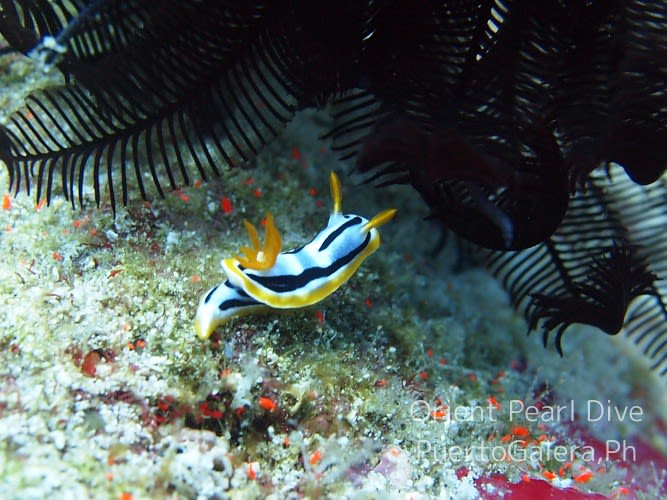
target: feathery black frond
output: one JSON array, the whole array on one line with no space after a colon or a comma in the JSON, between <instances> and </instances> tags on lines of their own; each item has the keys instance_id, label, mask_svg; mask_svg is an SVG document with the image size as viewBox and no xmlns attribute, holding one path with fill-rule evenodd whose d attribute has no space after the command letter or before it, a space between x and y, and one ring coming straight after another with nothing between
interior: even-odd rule
<instances>
[{"instance_id":1,"label":"feathery black frond","mask_svg":"<svg viewBox=\"0 0 667 500\"><path fill-rule=\"evenodd\" d=\"M557 348L568 324L582 321L615 333L625 317L624 329L663 372L667 374L667 254L664 174L667 158L667 3L642 0L623 2L579 2L516 0L467 0L406 3L389 1L231 0L92 0L0 0L0 31L14 48L26 53L56 42L55 63L65 76L67 84L34 92L0 130L0 159L7 164L12 189L34 189L38 198L50 200L59 185L73 204L83 200L85 185L91 185L98 205L107 190L114 210L118 201L126 203L133 188L146 198L189 183L194 174L204 179L226 167L250 161L303 108L328 106L335 125L327 136L336 150L377 184L410 183L443 226L487 250L479 250L531 324L556 333ZM619 175L617 162L629 176ZM55 55L46 48L46 62Z\"/></svg>"},{"instance_id":2,"label":"feathery black frond","mask_svg":"<svg viewBox=\"0 0 667 500\"><path fill-rule=\"evenodd\" d=\"M614 246L599 257L593 257L583 280L574 282L551 294L536 293L532 294L532 304L535 308L531 315L529 325L532 330L542 320L543 339L546 347L550 332L556 330L555 346L562 357L561 338L565 330L573 323L587 324L598 328L609 335L616 335L623 326L627 309L632 301L642 295L658 295L653 285L658 276L648 270L646 262L639 258L631 247L622 244Z\"/></svg>"},{"instance_id":3,"label":"feathery black frond","mask_svg":"<svg viewBox=\"0 0 667 500\"><path fill-rule=\"evenodd\" d=\"M667 374L667 236L665 229L667 218L667 186L663 180L645 187L632 182L618 166L612 166L608 174L603 168L593 173L586 191L577 193L572 200L563 223L548 240L531 248L516 252L495 252L483 249L476 251L510 295L513 306L523 312L531 330L542 325L545 344L551 331L556 330L555 346L561 353L561 338L567 327L574 323L582 323L597 327L611 335L621 330L639 346L651 361L654 368Z\"/></svg>"}]
</instances>

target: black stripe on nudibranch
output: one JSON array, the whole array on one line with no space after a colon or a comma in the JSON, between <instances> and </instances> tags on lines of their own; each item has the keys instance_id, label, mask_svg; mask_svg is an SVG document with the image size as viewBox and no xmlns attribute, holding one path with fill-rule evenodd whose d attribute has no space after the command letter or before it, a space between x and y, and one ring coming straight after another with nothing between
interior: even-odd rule
<instances>
[{"instance_id":1,"label":"black stripe on nudibranch","mask_svg":"<svg viewBox=\"0 0 667 500\"><path fill-rule=\"evenodd\" d=\"M348 221L340 226L330 234L327 237L321 245L318 251L322 251L329 247L334 240L340 236L344 231L353 226L362 223L362 218L357 216L352 219Z\"/></svg>"},{"instance_id":2,"label":"black stripe on nudibranch","mask_svg":"<svg viewBox=\"0 0 667 500\"><path fill-rule=\"evenodd\" d=\"M253 305L258 305L259 303L253 299L249 298L245 300L239 299L234 299L226 300L219 304L218 309L222 311L233 308L246 306Z\"/></svg>"},{"instance_id":3,"label":"black stripe on nudibranch","mask_svg":"<svg viewBox=\"0 0 667 500\"><path fill-rule=\"evenodd\" d=\"M326 267L315 267L309 268L297 275L260 276L250 273L246 273L249 279L268 289L277 293L282 293L297 290L305 287L312 281L324 277L330 276L349 263L367 247L370 242L371 236L369 232L363 242L353 250Z\"/></svg>"},{"instance_id":4,"label":"black stripe on nudibranch","mask_svg":"<svg viewBox=\"0 0 667 500\"><path fill-rule=\"evenodd\" d=\"M220 286L214 286L216 287L212 288L206 296L204 300L204 304L207 304L210 300L212 296L219 287ZM229 281L225 282L228 283L228 282Z\"/></svg>"}]
</instances>

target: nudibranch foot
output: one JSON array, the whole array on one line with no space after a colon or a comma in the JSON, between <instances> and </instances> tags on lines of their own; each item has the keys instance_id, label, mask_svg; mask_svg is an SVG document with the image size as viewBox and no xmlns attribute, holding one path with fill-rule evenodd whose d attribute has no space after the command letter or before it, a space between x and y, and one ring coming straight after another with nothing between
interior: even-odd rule
<instances>
[{"instance_id":1,"label":"nudibranch foot","mask_svg":"<svg viewBox=\"0 0 667 500\"><path fill-rule=\"evenodd\" d=\"M198 335L203 338L208 337L214 328L234 316L264 309L286 309L306 307L322 300L334 292L354 274L364 260L380 247L380 235L378 228L390 221L395 215L396 209L385 209L369 220L359 215L343 214L341 210L342 191L339 178L333 171L330 175L330 185L333 207L326 227L307 244L291 251L280 252L281 239L270 213L267 212L264 247L260 249L259 237L256 228L245 220L252 246L240 249L245 257L238 256L224 259L221 264L228 278L226 282L210 291L200 303L195 323Z\"/></svg>"},{"instance_id":2,"label":"nudibranch foot","mask_svg":"<svg viewBox=\"0 0 667 500\"><path fill-rule=\"evenodd\" d=\"M229 281L225 282L211 289L204 295L200 301L195 318L195 329L197 336L203 339L208 339L215 329L220 326L225 324L233 318L253 313L261 312L269 309L267 306L256 301L247 295L244 291L233 286Z\"/></svg>"}]
</instances>

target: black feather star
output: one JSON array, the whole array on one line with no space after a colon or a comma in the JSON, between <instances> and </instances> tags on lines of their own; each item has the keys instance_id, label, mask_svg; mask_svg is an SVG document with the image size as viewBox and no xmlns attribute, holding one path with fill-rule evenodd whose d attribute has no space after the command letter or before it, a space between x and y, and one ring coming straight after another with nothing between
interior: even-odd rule
<instances>
[{"instance_id":1,"label":"black feather star","mask_svg":"<svg viewBox=\"0 0 667 500\"><path fill-rule=\"evenodd\" d=\"M659 299L658 291L653 287L657 276L648 270L646 262L638 258L630 246L613 246L602 258L593 258L583 282L573 282L560 291L550 295L540 293L532 294L532 305L534 309L530 318L530 329L535 328L541 319L546 319L542 323L544 345L547 345L550 332L557 329L555 345L562 357L561 337L567 327L575 323L593 325L611 336L620 332L625 319L625 312L633 300L642 295L652 295Z\"/></svg>"},{"instance_id":2,"label":"black feather star","mask_svg":"<svg viewBox=\"0 0 667 500\"><path fill-rule=\"evenodd\" d=\"M408 2L348 0L344 1L138 0L0 0L0 31L13 47L60 69L67 83L33 93L0 130L0 159L7 165L12 189L36 190L36 198L50 200L59 187L72 204L83 203L85 185L92 186L97 205L108 198L113 211L136 191L144 200L248 162L305 107L327 107L335 124L327 135L342 158L354 160L359 171L378 184L410 183L430 208L431 218L479 247L476 251L499 278L533 329L541 322L546 338L555 329L557 349L566 326L581 321L615 334L622 326L662 371L667 373L667 268L665 167L667 160L667 3L646 1L594 2L474 0Z\"/></svg>"}]
</instances>

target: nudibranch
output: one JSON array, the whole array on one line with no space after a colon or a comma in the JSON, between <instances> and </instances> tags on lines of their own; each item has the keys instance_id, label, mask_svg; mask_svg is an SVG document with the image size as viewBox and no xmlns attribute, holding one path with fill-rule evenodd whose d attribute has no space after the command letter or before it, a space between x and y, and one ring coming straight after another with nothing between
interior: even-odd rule
<instances>
[{"instance_id":1,"label":"nudibranch","mask_svg":"<svg viewBox=\"0 0 667 500\"><path fill-rule=\"evenodd\" d=\"M200 338L207 339L217 327L237 316L274 309L289 309L305 307L319 302L334 292L354 274L364 260L380 247L380 235L378 228L390 221L396 213L396 209L386 209L369 220L361 216L341 213L341 185L337 174L330 172L330 185L333 207L327 225L307 244L289 251L281 252L281 238L271 214L267 212L264 245L260 246L258 232L250 222L244 221L253 247L243 247L239 250L244 255L224 259L221 264L227 278L225 282L209 290L200 301L195 318L195 330Z\"/></svg>"}]
</instances>

